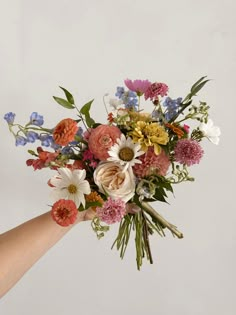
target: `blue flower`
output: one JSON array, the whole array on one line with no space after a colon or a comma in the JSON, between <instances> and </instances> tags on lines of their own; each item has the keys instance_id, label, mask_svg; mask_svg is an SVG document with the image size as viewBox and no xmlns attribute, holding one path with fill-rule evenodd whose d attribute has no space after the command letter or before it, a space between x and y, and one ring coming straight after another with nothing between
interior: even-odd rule
<instances>
[{"instance_id":1,"label":"blue flower","mask_svg":"<svg viewBox=\"0 0 236 315\"><path fill-rule=\"evenodd\" d=\"M67 146L65 147L61 150L61 153L64 155L70 155L74 153L73 149L69 146Z\"/></svg>"},{"instance_id":2,"label":"blue flower","mask_svg":"<svg viewBox=\"0 0 236 315\"><path fill-rule=\"evenodd\" d=\"M51 135L46 134L42 134L39 136L40 142L41 140L41 145L46 147L50 147L52 143L53 139Z\"/></svg>"},{"instance_id":3,"label":"blue flower","mask_svg":"<svg viewBox=\"0 0 236 315\"><path fill-rule=\"evenodd\" d=\"M12 112L9 112L4 115L4 119L6 120L8 124L13 124L14 122L15 116L16 114Z\"/></svg>"},{"instance_id":4,"label":"blue flower","mask_svg":"<svg viewBox=\"0 0 236 315\"><path fill-rule=\"evenodd\" d=\"M115 95L116 96L120 99L122 98L125 92L125 91L124 87L117 87L117 91Z\"/></svg>"},{"instance_id":5,"label":"blue flower","mask_svg":"<svg viewBox=\"0 0 236 315\"><path fill-rule=\"evenodd\" d=\"M163 103L163 106L166 107L165 116L166 120L168 121L172 119L178 112L180 104L182 100L182 98L180 97L176 99L171 99L170 97L166 97Z\"/></svg>"},{"instance_id":6,"label":"blue flower","mask_svg":"<svg viewBox=\"0 0 236 315\"><path fill-rule=\"evenodd\" d=\"M22 145L23 146L27 143L27 139L25 137L21 136L16 136L15 141L16 139L15 144L17 146Z\"/></svg>"},{"instance_id":7,"label":"blue flower","mask_svg":"<svg viewBox=\"0 0 236 315\"><path fill-rule=\"evenodd\" d=\"M42 126L44 122L43 116L39 115L37 112L33 112L30 117L30 123L33 124L31 125Z\"/></svg>"},{"instance_id":8,"label":"blue flower","mask_svg":"<svg viewBox=\"0 0 236 315\"><path fill-rule=\"evenodd\" d=\"M27 132L26 136L27 138L27 142L32 143L34 143L38 138L39 140L39 136L36 132L32 131L28 131L30 132Z\"/></svg>"}]
</instances>

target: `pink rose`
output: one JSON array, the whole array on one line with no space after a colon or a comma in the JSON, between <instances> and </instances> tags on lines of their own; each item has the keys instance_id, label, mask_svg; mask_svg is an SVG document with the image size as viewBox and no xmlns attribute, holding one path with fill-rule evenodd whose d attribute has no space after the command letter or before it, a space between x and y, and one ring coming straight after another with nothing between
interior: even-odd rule
<instances>
[{"instance_id":1,"label":"pink rose","mask_svg":"<svg viewBox=\"0 0 236 315\"><path fill-rule=\"evenodd\" d=\"M115 144L117 139L120 138L121 132L119 128L115 126L104 125L100 125L94 129L91 130L91 133L88 141L88 145L90 150L98 160L106 160L109 156L108 151L113 144Z\"/></svg>"}]
</instances>

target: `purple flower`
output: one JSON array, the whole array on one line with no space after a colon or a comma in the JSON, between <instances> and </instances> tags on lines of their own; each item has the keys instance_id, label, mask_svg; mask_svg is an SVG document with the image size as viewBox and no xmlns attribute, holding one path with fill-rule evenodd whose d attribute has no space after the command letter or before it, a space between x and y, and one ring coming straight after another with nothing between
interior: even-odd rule
<instances>
[{"instance_id":1,"label":"purple flower","mask_svg":"<svg viewBox=\"0 0 236 315\"><path fill-rule=\"evenodd\" d=\"M26 136L27 138L27 142L32 143L34 143L38 138L39 140L39 136L36 132L32 131L28 131L30 132L27 132Z\"/></svg>"},{"instance_id":2,"label":"purple flower","mask_svg":"<svg viewBox=\"0 0 236 315\"><path fill-rule=\"evenodd\" d=\"M4 119L6 120L8 124L13 124L15 117L16 114L12 112L9 112L4 115Z\"/></svg>"},{"instance_id":3,"label":"purple flower","mask_svg":"<svg viewBox=\"0 0 236 315\"><path fill-rule=\"evenodd\" d=\"M163 103L163 106L166 107L165 116L166 120L168 121L170 120L178 113L179 107L182 101L182 98L180 97L176 99L171 99L170 97L166 97Z\"/></svg>"},{"instance_id":4,"label":"purple flower","mask_svg":"<svg viewBox=\"0 0 236 315\"><path fill-rule=\"evenodd\" d=\"M179 162L181 164L185 164L188 166L199 163L202 157L204 152L200 145L196 140L188 139L180 139L182 140L178 140L176 145L174 149L174 155L175 161Z\"/></svg>"},{"instance_id":5,"label":"purple flower","mask_svg":"<svg viewBox=\"0 0 236 315\"><path fill-rule=\"evenodd\" d=\"M30 122L32 125L41 126L42 126L44 122L43 118L44 117L40 115L36 112L33 112L30 117Z\"/></svg>"},{"instance_id":6,"label":"purple flower","mask_svg":"<svg viewBox=\"0 0 236 315\"><path fill-rule=\"evenodd\" d=\"M42 134L39 136L40 142L41 140L41 145L46 147L50 147L52 143L53 139L53 137L51 135L47 134Z\"/></svg>"},{"instance_id":7,"label":"purple flower","mask_svg":"<svg viewBox=\"0 0 236 315\"><path fill-rule=\"evenodd\" d=\"M17 146L22 145L23 146L27 143L27 139L25 137L21 136L16 136L15 141L16 139L15 144Z\"/></svg>"}]
</instances>

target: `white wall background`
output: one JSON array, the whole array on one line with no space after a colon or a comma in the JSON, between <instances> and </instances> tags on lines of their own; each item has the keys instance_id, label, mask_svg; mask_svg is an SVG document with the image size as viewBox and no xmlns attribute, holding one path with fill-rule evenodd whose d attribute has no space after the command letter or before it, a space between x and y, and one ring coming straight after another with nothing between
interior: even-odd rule
<instances>
[{"instance_id":1,"label":"white wall background","mask_svg":"<svg viewBox=\"0 0 236 315\"><path fill-rule=\"evenodd\" d=\"M73 92L79 105L95 97L93 115L105 123L102 97L107 91L111 92L127 78L139 78L165 82L169 85L172 97L184 96L193 82L203 75L208 75L212 79L200 96L211 105L211 115L217 125L221 126L222 134L220 147L205 142L206 154L200 165L191 170L197 182L179 185L169 207L156 204L161 213L178 225L185 235L183 240L173 239L171 235L164 239L151 237L155 265L144 264L141 272L136 271L134 249L132 245L124 261L120 261L118 253L109 249L117 232L115 226L104 240L98 241L87 223L76 226L69 234L44 256L0 302L0 315L82 314L87 315L129 314L192 315L232 315L236 313L235 274L236 256L235 252L236 222L234 195L235 185L235 127L236 31L235 14L236 4L234 0L165 0L122 0L116 1L110 0L40 0L0 0L0 103L1 118L8 111L16 112L18 122L25 122L33 110L45 115L46 125L51 126L61 118L73 114L55 104L51 96L60 94L58 85L64 86ZM15 148L13 139L8 132L6 123L2 120L0 125L1 143L1 188L0 233L48 210L49 190L46 183L51 173L47 171L34 172L24 164L28 156L24 147Z\"/></svg>"}]
</instances>

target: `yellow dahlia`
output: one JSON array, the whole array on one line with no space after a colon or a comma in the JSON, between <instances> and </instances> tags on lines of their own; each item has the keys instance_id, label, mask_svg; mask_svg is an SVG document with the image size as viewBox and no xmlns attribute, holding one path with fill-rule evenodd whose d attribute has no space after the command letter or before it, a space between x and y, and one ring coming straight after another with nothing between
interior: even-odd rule
<instances>
[{"instance_id":1,"label":"yellow dahlia","mask_svg":"<svg viewBox=\"0 0 236 315\"><path fill-rule=\"evenodd\" d=\"M155 122L150 122L150 123L142 121L138 121L134 130L129 133L135 143L139 143L141 146L141 150L146 152L148 149L148 147L153 147L156 155L160 154L161 150L161 146L159 145L165 145L168 143L169 139L168 134L162 126Z\"/></svg>"}]
</instances>

